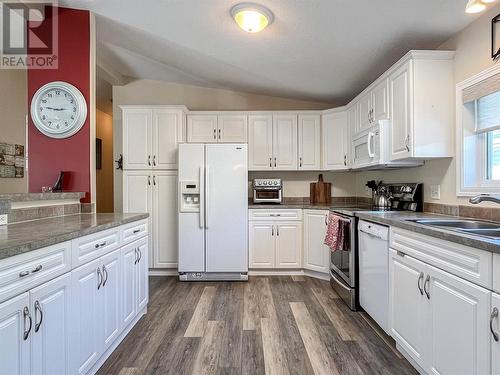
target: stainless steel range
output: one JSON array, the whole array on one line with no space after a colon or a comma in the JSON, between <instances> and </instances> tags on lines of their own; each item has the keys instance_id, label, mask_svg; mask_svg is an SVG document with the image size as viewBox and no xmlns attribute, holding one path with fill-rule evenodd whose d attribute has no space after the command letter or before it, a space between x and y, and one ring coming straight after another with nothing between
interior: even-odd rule
<instances>
[{"instance_id":1,"label":"stainless steel range","mask_svg":"<svg viewBox=\"0 0 500 375\"><path fill-rule=\"evenodd\" d=\"M375 212L377 211L398 210L420 212L423 210L423 185L419 183L395 183L393 184L383 184L390 199L390 208L381 208L373 206L349 206L332 209L331 211L340 216L344 220L349 222L349 246L342 250L331 252L330 261L330 283L333 288L352 310L357 310L359 305L358 290L359 277L358 276L359 269L358 264L358 219L356 216L356 212L369 211Z\"/></svg>"},{"instance_id":2,"label":"stainless steel range","mask_svg":"<svg viewBox=\"0 0 500 375\"><path fill-rule=\"evenodd\" d=\"M254 179L252 184L253 188L253 203L271 203L278 204L282 203L282 179Z\"/></svg>"}]
</instances>

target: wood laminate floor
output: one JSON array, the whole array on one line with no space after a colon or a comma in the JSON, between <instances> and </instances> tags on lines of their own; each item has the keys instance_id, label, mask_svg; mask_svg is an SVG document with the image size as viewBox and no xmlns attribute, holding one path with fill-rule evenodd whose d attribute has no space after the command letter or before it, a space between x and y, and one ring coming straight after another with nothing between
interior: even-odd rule
<instances>
[{"instance_id":1,"label":"wood laminate floor","mask_svg":"<svg viewBox=\"0 0 500 375\"><path fill-rule=\"evenodd\" d=\"M140 374L360 374L417 374L408 362L393 348L390 339L374 330L374 324L365 314L350 311L332 290L328 282L307 277L251 277L249 282L179 282L175 277L150 277L150 300L147 314L143 317L101 368L98 375L111 374L125 375Z\"/></svg>"}]
</instances>

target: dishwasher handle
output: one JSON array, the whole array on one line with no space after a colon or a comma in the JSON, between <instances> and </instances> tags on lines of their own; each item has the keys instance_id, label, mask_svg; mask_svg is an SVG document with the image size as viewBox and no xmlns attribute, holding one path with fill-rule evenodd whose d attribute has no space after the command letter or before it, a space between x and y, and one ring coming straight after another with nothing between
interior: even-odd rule
<instances>
[{"instance_id":1,"label":"dishwasher handle","mask_svg":"<svg viewBox=\"0 0 500 375\"><path fill-rule=\"evenodd\" d=\"M360 232L364 233L374 238L382 240L386 240L384 238L378 235L371 232L366 231L361 229L359 229L359 233Z\"/></svg>"}]
</instances>

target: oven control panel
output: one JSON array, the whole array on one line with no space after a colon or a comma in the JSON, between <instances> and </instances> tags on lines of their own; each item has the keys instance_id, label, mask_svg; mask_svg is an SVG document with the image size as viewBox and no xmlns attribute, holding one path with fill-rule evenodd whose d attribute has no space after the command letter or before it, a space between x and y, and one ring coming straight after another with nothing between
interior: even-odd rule
<instances>
[{"instance_id":1,"label":"oven control panel","mask_svg":"<svg viewBox=\"0 0 500 375\"><path fill-rule=\"evenodd\" d=\"M253 181L253 185L254 189L259 188L281 188L282 186L282 180L280 179L254 179Z\"/></svg>"}]
</instances>

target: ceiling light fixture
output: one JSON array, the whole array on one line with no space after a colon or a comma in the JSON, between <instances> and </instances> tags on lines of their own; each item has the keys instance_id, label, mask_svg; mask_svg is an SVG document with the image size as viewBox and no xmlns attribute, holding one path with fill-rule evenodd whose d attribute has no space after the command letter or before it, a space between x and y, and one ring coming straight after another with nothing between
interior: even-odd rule
<instances>
[{"instance_id":1,"label":"ceiling light fixture","mask_svg":"<svg viewBox=\"0 0 500 375\"><path fill-rule=\"evenodd\" d=\"M482 3L487 4L493 3L497 0L481 0Z\"/></svg>"},{"instance_id":2,"label":"ceiling light fixture","mask_svg":"<svg viewBox=\"0 0 500 375\"><path fill-rule=\"evenodd\" d=\"M244 30L251 33L256 33L261 31L273 22L274 17L271 11L265 7L257 4L251 3L241 3L232 7L230 12L236 23Z\"/></svg>"},{"instance_id":3,"label":"ceiling light fixture","mask_svg":"<svg viewBox=\"0 0 500 375\"><path fill-rule=\"evenodd\" d=\"M470 14L479 13L486 9L486 5L484 4L489 0L484 1L480 0L468 0L468 1L465 12ZM492 2L491 0L489 1Z\"/></svg>"}]
</instances>

